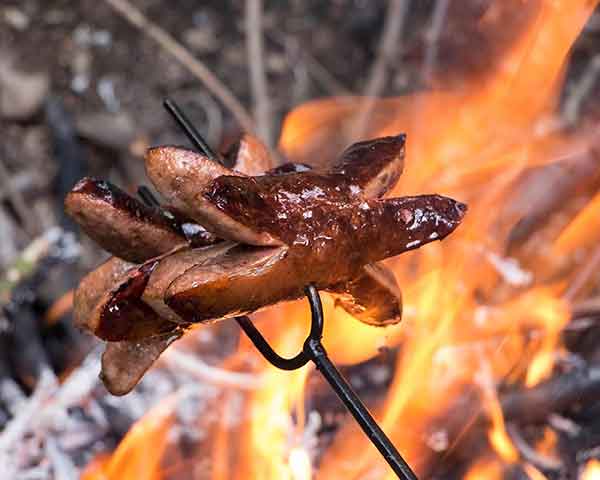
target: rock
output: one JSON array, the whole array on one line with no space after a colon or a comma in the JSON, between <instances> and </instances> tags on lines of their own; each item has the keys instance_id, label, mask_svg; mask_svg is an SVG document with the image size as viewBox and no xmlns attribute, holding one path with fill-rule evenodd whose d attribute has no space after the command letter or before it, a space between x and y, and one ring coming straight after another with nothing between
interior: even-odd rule
<instances>
[{"instance_id":1,"label":"rock","mask_svg":"<svg viewBox=\"0 0 600 480\"><path fill-rule=\"evenodd\" d=\"M19 9L15 7L5 7L0 13L0 17L2 17L5 22L13 28L19 31L24 31L29 27L30 23L30 18L26 13Z\"/></svg>"},{"instance_id":2,"label":"rock","mask_svg":"<svg viewBox=\"0 0 600 480\"><path fill-rule=\"evenodd\" d=\"M102 147L118 150L127 149L132 142L136 139L137 130L133 121L129 115L123 112L119 113L96 112L79 116L76 120L75 124L77 132L81 137Z\"/></svg>"},{"instance_id":3,"label":"rock","mask_svg":"<svg viewBox=\"0 0 600 480\"><path fill-rule=\"evenodd\" d=\"M213 29L203 28L192 28L187 30L183 34L183 40L191 49L198 53L207 54L216 52L219 48L219 43Z\"/></svg>"},{"instance_id":4,"label":"rock","mask_svg":"<svg viewBox=\"0 0 600 480\"><path fill-rule=\"evenodd\" d=\"M50 84L48 75L45 73L27 73L17 70L9 59L0 53L0 117L13 120L24 120L29 118L35 114L41 109L42 105L48 94Z\"/></svg>"}]
</instances>

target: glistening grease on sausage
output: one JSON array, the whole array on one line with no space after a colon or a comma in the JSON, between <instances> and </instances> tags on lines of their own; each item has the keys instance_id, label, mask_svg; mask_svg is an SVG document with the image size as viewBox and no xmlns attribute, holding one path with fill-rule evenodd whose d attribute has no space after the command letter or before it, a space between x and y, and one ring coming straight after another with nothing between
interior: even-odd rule
<instances>
[{"instance_id":1,"label":"glistening grease on sausage","mask_svg":"<svg viewBox=\"0 0 600 480\"><path fill-rule=\"evenodd\" d=\"M402 309L401 295L393 273L377 262L449 235L460 224L467 207L451 198L435 195L394 198L382 198L397 182L403 168L405 135L370 140L351 145L328 171L314 170L305 165L287 164L275 168L267 150L253 137L245 136L225 156L236 164L230 170L197 153L174 147L151 148L146 157L146 171L157 190L170 203L162 209L146 207L111 185L86 178L67 196L66 209L92 238L116 256L86 277L76 293L75 310L77 323L109 342L102 363L102 378L111 392L121 395L131 390L159 355L193 323L207 323L255 311L282 301L301 298L307 283L337 295L336 304L364 323L381 326L400 321ZM200 237L202 248L190 236L195 230Z\"/></svg>"}]
</instances>

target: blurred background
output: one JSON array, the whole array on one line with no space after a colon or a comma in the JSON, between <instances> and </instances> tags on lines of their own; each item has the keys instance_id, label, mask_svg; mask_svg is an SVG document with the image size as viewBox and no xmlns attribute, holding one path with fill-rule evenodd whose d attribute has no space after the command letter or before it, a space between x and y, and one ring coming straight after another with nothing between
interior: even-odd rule
<instances>
[{"instance_id":1,"label":"blurred background","mask_svg":"<svg viewBox=\"0 0 600 480\"><path fill-rule=\"evenodd\" d=\"M127 398L111 398L95 378L99 370L99 342L72 327L72 291L82 275L108 256L83 235L63 212L63 198L79 178L88 175L107 179L130 192L145 183L143 156L149 146L168 144L190 145L161 106L165 97L174 98L216 149L232 143L243 131L252 130L280 157L323 164L351 140L388 128L386 123L400 107L363 100L383 97L413 96L419 92L452 91L466 97L497 68L507 47L533 24L538 7L548 2L472 0L193 1L129 0L1 0L0 11L0 307L0 478L75 478L91 462L108 458L132 425L163 398L193 383L242 386L251 377L232 380L221 370L210 370L238 349L238 331L230 324L199 334L195 348L203 359L175 355ZM571 11L568 2L554 2L581 24L566 48L552 107L536 116L536 129L560 131L562 140L574 138L597 127L600 111L600 12L592 1L578 1ZM542 462L540 477L520 468L528 478L575 478L599 446L599 432L593 429L576 453L564 454L560 467ZM363 97L351 113L356 123L339 127L345 111L323 108L324 121L315 111L288 124L288 136L279 141L287 114L314 99ZM309 478L320 453L292 457L303 466L289 466L289 453L282 454L288 469L278 477L271 471L261 476L247 466L244 478ZM421 110L434 113L418 120L424 130L462 102L444 104L437 112L424 103ZM375 372L394 363L389 348L366 364ZM597 298L598 269L584 278L586 298ZM567 211L572 218L596 192L596 182L580 191L580 206ZM327 445L342 422L335 411L320 441ZM430 184L415 181L413 185L454 192L455 183ZM436 478L460 478L469 469L461 459L449 464L460 473ZM492 167L473 184L490 186L496 172ZM188 474L187 478L236 478L234 474ZM95 478L126 478L121 463L115 470ZM409 148L408 162L421 163L423 150ZM578 266L597 256L588 244ZM600 318L598 304L586 311L586 318ZM148 478L164 478L146 461ZM182 399L192 403L187 412L199 409L197 397ZM517 96L521 105L526 103L533 90ZM382 392L363 380L364 392ZM551 180L543 180L538 189L555 188ZM591 345L586 343L582 356L589 359ZM488 282L476 294L487 295ZM181 465L181 451L171 463ZM540 80L543 70L529 72ZM594 159L592 176L599 170ZM537 250L530 245L524 256ZM389 373L382 382L390 386ZM536 160L534 166L551 162Z\"/></svg>"}]
</instances>

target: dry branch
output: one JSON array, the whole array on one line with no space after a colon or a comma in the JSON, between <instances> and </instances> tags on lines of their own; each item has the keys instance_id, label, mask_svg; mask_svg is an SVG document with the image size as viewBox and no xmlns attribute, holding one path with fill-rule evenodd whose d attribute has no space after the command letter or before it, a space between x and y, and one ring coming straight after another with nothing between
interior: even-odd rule
<instances>
[{"instance_id":1,"label":"dry branch","mask_svg":"<svg viewBox=\"0 0 600 480\"><path fill-rule=\"evenodd\" d=\"M562 411L575 404L592 404L600 400L600 364L592 364L584 368L577 369L573 371L550 379L531 388L508 393L501 396L501 403L504 414L507 419L524 420L530 422L542 420L552 413Z\"/></svg>"},{"instance_id":2,"label":"dry branch","mask_svg":"<svg viewBox=\"0 0 600 480\"><path fill-rule=\"evenodd\" d=\"M270 149L273 145L273 135L271 117L271 108L267 88L267 83L265 71L263 44L262 13L262 0L247 0L245 11L245 28L249 70L250 76L250 85L255 106L254 110L258 136L265 142Z\"/></svg>"},{"instance_id":3,"label":"dry branch","mask_svg":"<svg viewBox=\"0 0 600 480\"><path fill-rule=\"evenodd\" d=\"M363 135L373 109L376 97L380 95L386 83L387 78L388 66L394 59L402 33L405 19L407 13L410 0L390 0L386 14L386 20L383 32L378 49L378 54L375 61L372 66L366 85L363 92L365 99L358 113L352 133L352 139L358 139Z\"/></svg>"},{"instance_id":4,"label":"dry branch","mask_svg":"<svg viewBox=\"0 0 600 480\"><path fill-rule=\"evenodd\" d=\"M307 69L317 82L332 95L341 96L351 96L352 92L339 80L315 57L308 51L304 47L297 37L289 36L285 36L279 32L275 31L270 31L266 33L270 39L286 49L296 52L302 57Z\"/></svg>"},{"instance_id":5,"label":"dry branch","mask_svg":"<svg viewBox=\"0 0 600 480\"><path fill-rule=\"evenodd\" d=\"M243 106L235 97L231 91L200 61L193 56L186 48L167 32L151 21L139 10L126 0L104 0L125 19L155 41L162 48L177 60L204 84L206 88L220 100L224 106L228 108L244 130L254 133L254 124L251 117Z\"/></svg>"},{"instance_id":6,"label":"dry branch","mask_svg":"<svg viewBox=\"0 0 600 480\"><path fill-rule=\"evenodd\" d=\"M426 45L427 45L422 74L423 80L427 83L431 81L438 55L439 45L439 41L444 23L446 18L449 6L449 0L437 0L434 10L432 14L431 26L426 38Z\"/></svg>"}]
</instances>

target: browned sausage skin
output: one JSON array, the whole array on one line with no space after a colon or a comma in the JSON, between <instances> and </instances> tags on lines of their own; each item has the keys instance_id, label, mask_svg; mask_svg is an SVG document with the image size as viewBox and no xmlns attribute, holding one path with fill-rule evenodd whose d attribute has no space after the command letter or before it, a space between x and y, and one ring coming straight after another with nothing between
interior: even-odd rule
<instances>
[{"instance_id":1,"label":"browned sausage skin","mask_svg":"<svg viewBox=\"0 0 600 480\"><path fill-rule=\"evenodd\" d=\"M330 203L313 207L311 217L304 218L302 210L284 209L291 225L301 226L293 231L287 223L272 222L267 228L276 229L287 245L279 248L241 246L188 271L173 281L166 293L165 303L186 320L192 322L206 322L252 312L281 301L302 298L305 285L312 283L320 289L331 289L360 275L365 265L417 248L427 243L445 238L460 224L466 210L464 205L449 198L435 195L345 203Z\"/></svg>"},{"instance_id":2,"label":"browned sausage skin","mask_svg":"<svg viewBox=\"0 0 600 480\"><path fill-rule=\"evenodd\" d=\"M156 208L148 207L108 182L86 178L79 182L67 196L65 202L66 212L73 217L87 234L106 250L126 260L138 263L158 255L185 241L170 220Z\"/></svg>"},{"instance_id":3,"label":"browned sausage skin","mask_svg":"<svg viewBox=\"0 0 600 480\"><path fill-rule=\"evenodd\" d=\"M76 184L65 200L65 211L73 217L87 234L103 248L113 254L128 261L139 263L189 242L197 246L211 244L216 241L216 237L201 227L193 224L186 218L162 209L145 205L108 182L85 177Z\"/></svg>"},{"instance_id":4,"label":"browned sausage skin","mask_svg":"<svg viewBox=\"0 0 600 480\"><path fill-rule=\"evenodd\" d=\"M163 208L147 207L110 184L86 178L66 197L66 209L93 239L117 256L84 278L75 296L76 323L108 341L102 368L104 382L113 394L127 394L166 347L195 322L210 322L255 311L278 302L302 297L305 285L311 283L338 296L336 303L365 323L383 325L399 321L402 309L401 295L392 272L375 263L447 236L460 224L467 206L449 198L435 195L382 199L383 195L395 186L403 168L405 135L398 135L358 143L349 147L328 171L318 171L304 165L286 164L275 168L265 147L254 137L246 136L225 156L245 173L219 165L202 155L175 147L151 148L146 157L146 168L151 181L169 204Z\"/></svg>"},{"instance_id":5,"label":"browned sausage skin","mask_svg":"<svg viewBox=\"0 0 600 480\"><path fill-rule=\"evenodd\" d=\"M275 167L274 159L272 158L268 149L258 138L253 135L245 133L241 138L230 147L225 155L226 165L230 165L238 171L251 176L261 175Z\"/></svg>"},{"instance_id":6,"label":"browned sausage skin","mask_svg":"<svg viewBox=\"0 0 600 480\"><path fill-rule=\"evenodd\" d=\"M108 390L114 395L124 395L130 392L140 380L145 372L151 367L154 362L167 347L182 336L184 332L182 329L176 329L167 333L136 341L108 342L102 358L102 364L101 379Z\"/></svg>"},{"instance_id":7,"label":"browned sausage skin","mask_svg":"<svg viewBox=\"0 0 600 480\"><path fill-rule=\"evenodd\" d=\"M384 137L353 144L343 152L339 159L334 165L330 172L341 174L349 184L357 185L365 197L372 198L381 197L396 184L403 170L404 164L406 134L401 134L396 136Z\"/></svg>"},{"instance_id":8,"label":"browned sausage skin","mask_svg":"<svg viewBox=\"0 0 600 480\"><path fill-rule=\"evenodd\" d=\"M364 266L361 273L347 282L332 287L327 290L335 294L335 305L341 307L356 318L365 323L376 326L384 326L397 323L401 320L402 312L402 301L401 292L393 272L378 262Z\"/></svg>"}]
</instances>

